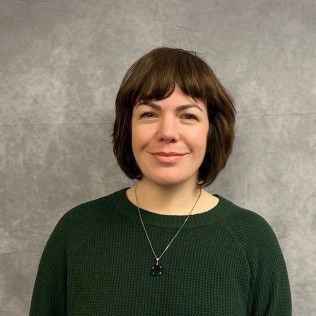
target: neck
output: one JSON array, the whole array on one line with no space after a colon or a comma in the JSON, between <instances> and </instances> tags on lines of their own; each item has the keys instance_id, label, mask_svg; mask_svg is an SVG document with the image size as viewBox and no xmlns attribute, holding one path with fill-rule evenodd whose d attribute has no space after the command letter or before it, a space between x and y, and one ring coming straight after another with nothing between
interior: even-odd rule
<instances>
[{"instance_id":1,"label":"neck","mask_svg":"<svg viewBox=\"0 0 316 316\"><path fill-rule=\"evenodd\" d=\"M194 209L196 208L198 203L196 203L199 197L200 193L200 185L196 184L196 182L186 183L170 186L163 186L144 180L140 180L136 186L137 202L135 195L135 188L133 188L133 194L136 204L139 207L155 213L166 215L188 215L196 202ZM193 210L191 214L195 214Z\"/></svg>"}]
</instances>

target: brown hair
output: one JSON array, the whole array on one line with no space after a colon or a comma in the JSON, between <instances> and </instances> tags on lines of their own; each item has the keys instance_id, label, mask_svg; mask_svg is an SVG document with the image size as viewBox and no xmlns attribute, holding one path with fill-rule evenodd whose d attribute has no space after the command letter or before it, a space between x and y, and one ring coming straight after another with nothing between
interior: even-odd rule
<instances>
[{"instance_id":1,"label":"brown hair","mask_svg":"<svg viewBox=\"0 0 316 316\"><path fill-rule=\"evenodd\" d=\"M141 172L134 157L131 145L131 121L134 105L141 101L148 101L152 99L161 100L171 95L176 83L182 91L194 99L199 99L206 104L208 113L209 127L205 157L199 169L198 181L204 186L211 184L225 165L232 151L234 139L235 109L232 97L228 93L217 78L210 66L194 52L176 48L164 47L158 47L146 54L131 65L123 79L116 97L115 105L116 115L112 135L113 150L120 167L127 176L132 179L141 179Z\"/></svg>"}]
</instances>

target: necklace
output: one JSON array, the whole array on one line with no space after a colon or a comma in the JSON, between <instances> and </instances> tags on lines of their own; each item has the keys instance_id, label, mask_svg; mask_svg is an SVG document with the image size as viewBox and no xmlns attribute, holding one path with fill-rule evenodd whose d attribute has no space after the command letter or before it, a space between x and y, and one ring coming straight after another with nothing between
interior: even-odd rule
<instances>
[{"instance_id":1,"label":"necklace","mask_svg":"<svg viewBox=\"0 0 316 316\"><path fill-rule=\"evenodd\" d=\"M162 267L159 261L163 255L169 247L180 231L188 219L192 212L201 195L201 186L199 196L190 212L183 223L180 227L175 235L164 250L159 257L156 254L153 248L152 244L150 240L144 224L143 221L138 205L136 190L137 185L135 188L135 196L139 215L144 231L146 235L152 251L155 258L155 261L152 267L150 272L152 276L158 276L162 274Z\"/></svg>"}]
</instances>

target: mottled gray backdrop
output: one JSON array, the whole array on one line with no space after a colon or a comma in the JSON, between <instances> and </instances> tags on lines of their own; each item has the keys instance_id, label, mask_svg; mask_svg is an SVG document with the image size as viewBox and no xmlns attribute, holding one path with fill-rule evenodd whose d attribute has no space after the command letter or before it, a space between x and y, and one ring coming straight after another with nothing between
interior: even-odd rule
<instances>
[{"instance_id":1,"label":"mottled gray backdrop","mask_svg":"<svg viewBox=\"0 0 316 316\"><path fill-rule=\"evenodd\" d=\"M291 287L294 315L316 315L315 190L315 149L316 145L315 114L315 0L243 0L156 1L54 0L0 0L0 117L0 177L1 181L0 200L0 315L27 315L38 265L45 243L57 222L66 211L80 203L106 195L123 187L133 185L119 169L112 151L110 135L114 118L114 100L123 75L132 62L155 47L164 45L193 50L208 62L235 99L237 108L236 139L233 152L225 168L207 191L220 194L240 205L259 213L271 224L279 240L287 264Z\"/></svg>"}]
</instances>

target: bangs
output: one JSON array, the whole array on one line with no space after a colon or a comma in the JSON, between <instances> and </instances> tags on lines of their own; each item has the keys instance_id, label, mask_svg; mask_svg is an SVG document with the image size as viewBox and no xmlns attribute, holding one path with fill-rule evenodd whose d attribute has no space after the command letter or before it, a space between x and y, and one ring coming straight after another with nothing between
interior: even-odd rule
<instances>
[{"instance_id":1,"label":"bangs","mask_svg":"<svg viewBox=\"0 0 316 316\"><path fill-rule=\"evenodd\" d=\"M196 57L186 53L181 54L177 53L170 56L170 51L168 54L153 58L151 65L144 74L142 83L137 90L139 91L135 104L139 102L146 102L154 99L159 100L165 99L171 95L176 85L187 95L193 98L194 100L199 99L204 102L208 99L207 92L209 89L206 78L209 72L209 69L199 61Z\"/></svg>"}]
</instances>

